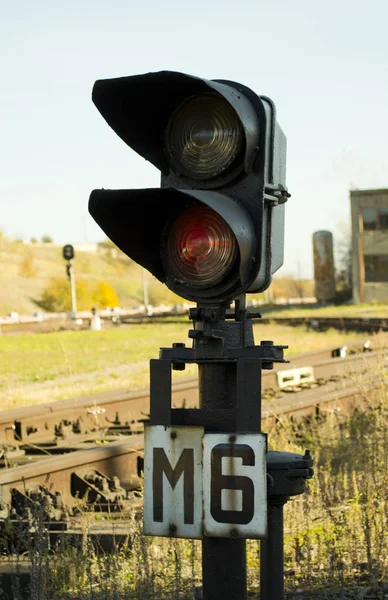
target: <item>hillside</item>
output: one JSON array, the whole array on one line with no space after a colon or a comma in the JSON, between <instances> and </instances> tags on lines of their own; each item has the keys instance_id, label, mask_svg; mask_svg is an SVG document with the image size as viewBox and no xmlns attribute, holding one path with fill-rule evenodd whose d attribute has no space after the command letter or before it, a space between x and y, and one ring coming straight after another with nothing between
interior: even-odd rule
<instances>
[{"instance_id":1,"label":"hillside","mask_svg":"<svg viewBox=\"0 0 388 600\"><path fill-rule=\"evenodd\" d=\"M66 279L66 262L62 257L62 246L49 243L26 243L7 238L0 233L0 316L15 310L21 314L30 314L40 309L37 303L52 277ZM118 250L111 242L107 241L96 246L88 245L95 251L87 251L84 244L75 249L74 269L77 282L87 282L89 286L105 283L109 284L117 294L120 306L127 308L143 303L142 269ZM250 294L250 299L273 301L280 298L313 297L313 281L298 281L287 274L274 279L269 291L264 294ZM174 304L183 301L148 273L149 302L155 306L161 303Z\"/></svg>"},{"instance_id":2,"label":"hillside","mask_svg":"<svg viewBox=\"0 0 388 600\"><path fill-rule=\"evenodd\" d=\"M62 257L62 246L53 244L26 243L9 239L0 233L0 315L15 311L25 315L39 310L37 303L52 277L66 278L66 262ZM114 288L118 296L120 305L126 307L143 303L142 269L136 264L121 253L113 249L109 246L99 245L99 251L93 252L76 250L74 265L75 276L77 281L86 280L90 284L105 282ZM163 302L175 303L180 300L150 275L146 274L149 285L149 299L151 303L156 304Z\"/></svg>"}]
</instances>

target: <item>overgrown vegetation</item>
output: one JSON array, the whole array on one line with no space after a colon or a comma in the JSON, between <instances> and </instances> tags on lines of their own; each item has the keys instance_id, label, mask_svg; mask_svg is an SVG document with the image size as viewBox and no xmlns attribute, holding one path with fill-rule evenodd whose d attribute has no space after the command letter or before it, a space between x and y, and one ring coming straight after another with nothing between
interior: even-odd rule
<instances>
[{"instance_id":1,"label":"overgrown vegetation","mask_svg":"<svg viewBox=\"0 0 388 600\"><path fill-rule=\"evenodd\" d=\"M320 417L297 423L282 419L268 436L271 448L303 453L307 446L312 451L315 461L315 476L309 483L307 492L287 504L285 511L285 556L286 586L290 591L288 598L294 598L293 592L309 590L308 598L382 598L388 578L388 452L388 409L387 388L385 384L377 393L365 395L365 411L358 410L347 417L338 412L322 413ZM33 575L28 600L141 600L189 600L196 598L201 581L201 560L200 541L147 538L141 534L141 515L134 515L128 525L131 531L128 543L116 546L112 554L102 554L93 546L86 519L82 543L63 537L55 551L50 547L48 533L37 508L33 529L35 535L23 533L23 547L27 540L28 551L23 557L2 557L1 563L11 565L15 572L11 598L21 600L21 579L17 572L27 557ZM248 541L248 577L250 598L258 598L259 578L259 542ZM15 550L18 543L7 528L1 539L3 553L12 538Z\"/></svg>"},{"instance_id":2,"label":"overgrown vegetation","mask_svg":"<svg viewBox=\"0 0 388 600\"><path fill-rule=\"evenodd\" d=\"M94 283L84 279L76 281L76 285L77 311L90 310L91 307L101 308L110 307L117 307L120 303L115 289L106 281L102 281ZM71 297L69 281L63 277L51 277L40 298L36 303L39 307L48 312L67 312L71 310Z\"/></svg>"},{"instance_id":3,"label":"overgrown vegetation","mask_svg":"<svg viewBox=\"0 0 388 600\"><path fill-rule=\"evenodd\" d=\"M369 586L381 594L388 580L388 395L386 385L376 393L359 391L364 403L365 410L356 410L348 419L337 412L328 413L318 421L313 420L295 428L289 423L280 426L281 431L274 432L272 443L283 445L286 439L299 448L310 447L313 453L316 465L315 475L309 484L309 492L290 503L285 509L286 561L289 571L288 584L294 588L311 589L322 587L329 589L363 586Z\"/></svg>"}]
</instances>

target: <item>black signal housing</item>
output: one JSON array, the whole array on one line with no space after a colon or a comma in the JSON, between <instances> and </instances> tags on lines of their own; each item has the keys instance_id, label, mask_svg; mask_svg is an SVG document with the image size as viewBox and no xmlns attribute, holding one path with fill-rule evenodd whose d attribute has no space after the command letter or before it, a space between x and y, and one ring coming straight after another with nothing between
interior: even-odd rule
<instances>
[{"instance_id":1,"label":"black signal housing","mask_svg":"<svg viewBox=\"0 0 388 600\"><path fill-rule=\"evenodd\" d=\"M184 298L203 303L226 302L247 291L263 291L270 283L272 275L283 262L284 203L289 195L285 186L285 137L276 121L274 104L267 98L258 96L248 88L235 82L220 80L206 80L176 72L163 72L97 81L93 90L93 101L104 118L123 141L161 171L161 187L141 190L94 190L90 196L89 211L107 235L122 251L149 271L172 290ZM222 277L203 285L185 279L181 272L174 273L166 253L170 232L182 213L197 206L204 206L216 213L232 232L237 248L236 258ZM209 235L209 252L219 253L216 238ZM205 262L198 260L198 272ZM189 245L181 251L191 251Z\"/></svg>"},{"instance_id":2,"label":"black signal housing","mask_svg":"<svg viewBox=\"0 0 388 600\"><path fill-rule=\"evenodd\" d=\"M62 254L64 259L70 261L68 260L72 260L74 257L74 248L72 245L68 244L67 243L64 247L63 245Z\"/></svg>"}]
</instances>

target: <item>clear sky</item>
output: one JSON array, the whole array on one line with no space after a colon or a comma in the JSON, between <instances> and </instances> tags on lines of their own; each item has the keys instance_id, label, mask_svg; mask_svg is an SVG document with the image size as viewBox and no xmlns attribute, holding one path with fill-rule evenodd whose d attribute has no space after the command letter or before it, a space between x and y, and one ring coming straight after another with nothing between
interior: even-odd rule
<instances>
[{"instance_id":1,"label":"clear sky","mask_svg":"<svg viewBox=\"0 0 388 600\"><path fill-rule=\"evenodd\" d=\"M324 0L199 0L195 2L150 0L3 0L0 4L0 229L9 235L28 238L48 233L59 243L98 241L105 237L86 212L89 194L93 188L130 188L159 186L159 172L128 148L108 126L90 100L94 80L166 69L177 70L202 77L234 79L275 100L279 121L288 138L287 183L292 196L287 205L284 273L300 272L302 276L312 276L312 232L329 228L338 242L341 224L349 224L349 189L388 187L388 0Z\"/></svg>"}]
</instances>

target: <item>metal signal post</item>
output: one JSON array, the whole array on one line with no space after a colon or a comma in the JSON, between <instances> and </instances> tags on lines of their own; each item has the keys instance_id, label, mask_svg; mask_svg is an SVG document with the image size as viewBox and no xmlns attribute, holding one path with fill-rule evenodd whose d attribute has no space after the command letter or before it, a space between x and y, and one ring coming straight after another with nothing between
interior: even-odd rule
<instances>
[{"instance_id":1,"label":"metal signal post","mask_svg":"<svg viewBox=\"0 0 388 600\"><path fill-rule=\"evenodd\" d=\"M67 260L66 271L70 283L71 299L72 309L71 313L72 319L76 317L77 310L76 293L76 288L74 270L73 262L74 258L74 249L72 245L68 244L63 247L62 251L64 260Z\"/></svg>"},{"instance_id":2,"label":"metal signal post","mask_svg":"<svg viewBox=\"0 0 388 600\"><path fill-rule=\"evenodd\" d=\"M160 350L160 359L151 361L151 394L150 425L145 427L144 532L149 535L202 538L203 600L244 600L246 596L246 571L245 538L263 539L261 579L265 600L283 600L282 505L293 495L301 493L311 472L311 458L287 453L267 452L265 435L261 431L261 369L271 369L274 362L283 362L283 347L264 341L255 347L251 316L245 305L245 293L266 291L273 275L283 263L284 231L284 205L289 196L285 183L286 137L277 123L274 103L265 96L259 96L242 84L227 80L207 80L177 72L165 71L95 82L92 100L108 124L123 141L161 171L161 188L92 191L88 210L107 236L128 256L150 272L176 294L197 304L190 314L194 327L189 333L193 348L178 344ZM171 408L171 369L184 369L187 363L198 364L200 408ZM234 300L234 311L227 311Z\"/></svg>"},{"instance_id":3,"label":"metal signal post","mask_svg":"<svg viewBox=\"0 0 388 600\"><path fill-rule=\"evenodd\" d=\"M179 435L179 427L203 427L204 447L211 445L208 454L211 458L208 465L204 454L203 471L209 470L208 478L204 474L202 487L203 507L199 512L201 522L196 533L202 540L203 600L244 600L246 596L246 527L250 528L249 537L265 537L267 511L265 461L265 437L261 433L261 369L272 365L274 361L283 361L283 348L265 344L254 346L251 319L239 299L232 320L226 320L226 306L199 306L190 312L195 326L188 334L194 340L192 349L179 345L161 349L160 359L151 361L151 391L150 426L162 425ZM171 404L171 369L182 369L188 363L198 363L199 383L199 409L172 409ZM178 515L165 515L175 521L169 524L169 535L185 536ZM145 490L145 504L155 505L160 500L149 486ZM145 531L152 531L154 523L147 520L148 512L145 505ZM256 441L264 440L262 457L254 450ZM201 497L201 490L193 490L196 498ZM145 448L149 457L152 451L146 444ZM255 471L262 479L255 480ZM150 462L150 469L155 470L155 465ZM240 471L237 465L241 462Z\"/></svg>"},{"instance_id":4,"label":"metal signal post","mask_svg":"<svg viewBox=\"0 0 388 600\"><path fill-rule=\"evenodd\" d=\"M284 346L275 346L272 341L262 341L258 347L254 345L252 326L252 315L245 307L243 298L239 298L232 313L223 306L200 306L190 312L195 327L188 334L194 341L192 349L175 343L172 348L161 348L159 359L151 360L150 423L146 432L145 454L144 529L146 534L176 537L198 537L202 539L203 600L245 600L247 596L246 569L246 538L261 538L261 562L260 575L261 597L270 600L284 600L283 533L283 505L293 496L304 492L306 480L312 476L312 460L308 453L304 456L286 452L266 451L266 437L261 432L261 370L273 368L274 362L286 362L283 357ZM181 370L188 363L197 363L199 375L199 409L171 408L171 369ZM162 488L163 473L168 480L167 488ZM151 435L152 430L159 428L161 437ZM261 455L259 445L263 439L265 452ZM187 460L193 447L193 461ZM203 473L196 465L202 460ZM198 433L198 442L189 438ZM160 454L164 455L164 463L160 464ZM205 449L201 460L201 443Z\"/></svg>"}]
</instances>

